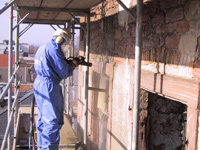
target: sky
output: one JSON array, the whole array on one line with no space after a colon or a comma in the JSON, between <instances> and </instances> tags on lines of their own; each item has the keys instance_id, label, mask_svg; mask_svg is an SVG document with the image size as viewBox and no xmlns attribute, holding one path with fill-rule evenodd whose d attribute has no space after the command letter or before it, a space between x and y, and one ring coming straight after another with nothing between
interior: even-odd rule
<instances>
[{"instance_id":1,"label":"sky","mask_svg":"<svg viewBox=\"0 0 200 150\"><path fill-rule=\"evenodd\" d=\"M54 29L49 25L33 25L28 31L19 38L19 42L21 43L25 43L39 45L50 41L52 36L54 32ZM9 14L10 8L7 9L7 10L3 12L0 16L0 43L4 42L2 41L4 40L8 40L9 38ZM9 3L11 1L7 0L0 0L0 9L2 9L5 5L5 3ZM20 27L20 31L21 31L29 24L21 24ZM17 25L16 24L16 19L13 19L13 26ZM13 40L15 40L15 31L14 29L13 36ZM14 17L16 16L16 12L14 9L13 14L14 12ZM58 27L56 26L55 26L56 28Z\"/></svg>"}]
</instances>

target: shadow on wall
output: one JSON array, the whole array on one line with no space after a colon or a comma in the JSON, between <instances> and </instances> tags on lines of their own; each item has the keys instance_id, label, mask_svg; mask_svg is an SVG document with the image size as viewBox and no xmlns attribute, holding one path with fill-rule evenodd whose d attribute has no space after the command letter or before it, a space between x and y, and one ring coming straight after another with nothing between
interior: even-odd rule
<instances>
[{"instance_id":1,"label":"shadow on wall","mask_svg":"<svg viewBox=\"0 0 200 150\"><path fill-rule=\"evenodd\" d=\"M105 142L104 148L102 146L104 145L100 146L99 148L98 143L99 142L96 142L93 138L92 140L90 139L91 135L89 135L89 138L87 140L89 144L88 145L88 150L103 150L107 149L105 147L107 147L107 146ZM128 150L126 146L111 132L108 130L107 129L107 133L121 146L119 147L123 149L121 150ZM83 133L83 130L83 129L80 125L79 123L77 126L77 127L79 131L78 133L82 133ZM83 137L82 139L83 136L83 134L82 134L82 137L81 138L82 140L79 139L81 141L83 141ZM93 137L97 140L98 140L97 137ZM80 138L80 134L78 137Z\"/></svg>"},{"instance_id":2,"label":"shadow on wall","mask_svg":"<svg viewBox=\"0 0 200 150\"><path fill-rule=\"evenodd\" d=\"M88 137L87 142L90 144L87 145L87 149L90 150L98 150L99 148L98 149L98 144L93 141L91 141ZM78 122L77 127L78 132L76 133L78 133L78 137L79 141L83 141L83 129L79 123ZM80 134L81 132L81 136Z\"/></svg>"},{"instance_id":3,"label":"shadow on wall","mask_svg":"<svg viewBox=\"0 0 200 150\"><path fill-rule=\"evenodd\" d=\"M123 144L112 132L108 131L107 131L116 142L121 146L122 150L128 150L128 147L127 149L126 145Z\"/></svg>"},{"instance_id":4,"label":"shadow on wall","mask_svg":"<svg viewBox=\"0 0 200 150\"><path fill-rule=\"evenodd\" d=\"M91 146L90 148L91 150L95 149L94 145L99 145L99 150L103 150L106 149L107 133L108 112L108 106L109 84L109 80L107 76L100 74L94 71L92 73L92 87L96 88L94 89L96 90L90 90L89 94L92 98L89 101L89 110L88 117L89 123L88 127L89 133L89 139L93 142L89 145Z\"/></svg>"}]
</instances>

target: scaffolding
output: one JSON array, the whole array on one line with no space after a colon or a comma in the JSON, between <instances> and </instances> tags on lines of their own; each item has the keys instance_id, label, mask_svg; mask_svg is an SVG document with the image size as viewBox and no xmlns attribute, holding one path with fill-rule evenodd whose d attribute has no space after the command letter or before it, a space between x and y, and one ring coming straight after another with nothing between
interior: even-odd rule
<instances>
[{"instance_id":1,"label":"scaffolding","mask_svg":"<svg viewBox=\"0 0 200 150\"><path fill-rule=\"evenodd\" d=\"M0 99L3 99L6 93L8 92L8 121L6 131L2 143L1 150L4 150L6 142L7 140L7 148L10 150L11 148L11 137L9 132L11 123L12 116L14 115L14 124L17 125L18 109L18 96L19 92L20 84L18 80L18 71L20 62L19 57L19 38L35 24L47 24L51 26L55 31L54 25L58 26L63 25L66 27L66 22L71 31L71 20L73 19L74 21L72 25L72 32L74 36L74 28L78 28L74 26L75 22L81 26L77 29L82 29L86 34L86 39L85 52L86 62L89 62L90 46L90 19L91 15L89 9L103 1L101 0L87 0L79 5L83 5L84 2L86 7L88 8L79 6L79 8L69 7L73 0L69 1L65 8L57 8L52 5L54 7L37 6L31 7L20 5L23 1L21 3L17 0L13 0L0 10L1 15L6 9L10 8L10 15L9 34L9 55L8 78L8 82L5 89L0 96ZM137 9L136 32L135 60L135 70L134 99L133 122L133 129L132 146L132 150L137 150L138 148L137 144L138 132L138 117L140 90L141 63L142 39L141 29L142 25L142 8L143 0L137 0ZM88 89L93 90L93 87L88 87L89 73L89 67L85 67L84 72L84 93L83 100L84 104L83 111L84 129L83 127L84 136L83 141L84 145L87 145L88 129ZM34 12L41 12L64 13L62 15L68 12L68 16L63 19L39 19L38 18L32 19L28 17ZM64 79L63 83L64 97L67 97L67 107L66 111L69 116L69 92L70 82L69 78L66 82ZM15 63L15 70L12 74L12 47L13 31L16 30ZM13 28L13 5L16 4L17 8L17 15L16 19L18 24ZM127 8L121 0L116 0L132 18L135 18L131 11ZM85 16L87 21L86 22L86 28L83 27L80 22L75 16ZM15 89L15 98L11 108L11 99L12 83L15 79L14 85ZM21 23L28 23L28 26L24 28L20 33L19 31L19 27ZM24 15L22 19L19 19L20 11L29 12ZM74 51L70 52L67 54L74 56ZM65 93L66 84L67 86L67 96ZM87 6L89 3L89 7ZM74 41L74 37L72 38ZM26 1L23 2L26 3Z\"/></svg>"}]
</instances>

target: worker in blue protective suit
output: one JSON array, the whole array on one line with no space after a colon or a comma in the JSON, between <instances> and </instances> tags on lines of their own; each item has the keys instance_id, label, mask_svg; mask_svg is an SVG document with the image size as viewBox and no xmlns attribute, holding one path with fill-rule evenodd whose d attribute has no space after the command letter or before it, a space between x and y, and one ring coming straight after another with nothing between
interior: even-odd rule
<instances>
[{"instance_id":1,"label":"worker in blue protective suit","mask_svg":"<svg viewBox=\"0 0 200 150\"><path fill-rule=\"evenodd\" d=\"M69 46L71 42L70 43L71 34L67 30L63 29L59 29L54 33L52 41L40 47L37 52L35 56L34 65L37 76L34 82L34 93L36 101L38 108L38 120L37 124L38 134L38 146L39 150L58 150L59 140L60 140L59 131L64 123L63 120L64 103L61 91L61 87L59 84L61 80L66 78L72 75L73 69L78 66L81 61L77 59L69 63L66 62L64 54Z\"/></svg>"}]
</instances>

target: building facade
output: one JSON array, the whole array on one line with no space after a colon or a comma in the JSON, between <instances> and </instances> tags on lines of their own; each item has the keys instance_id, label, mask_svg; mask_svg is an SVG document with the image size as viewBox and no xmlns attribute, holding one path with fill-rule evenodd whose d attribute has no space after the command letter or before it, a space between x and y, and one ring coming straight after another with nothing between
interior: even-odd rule
<instances>
[{"instance_id":1,"label":"building facade","mask_svg":"<svg viewBox=\"0 0 200 150\"><path fill-rule=\"evenodd\" d=\"M32 57L32 59L28 58L30 59L23 58L20 63L20 67L18 71L18 75L19 79L22 83L28 83L33 82L33 79L31 79L31 76L34 72L33 64L34 60ZM4 83L8 82L8 56L7 54L4 54L0 55L0 82L4 82ZM15 55L13 55L12 58L12 69L14 73L15 67Z\"/></svg>"},{"instance_id":2,"label":"building facade","mask_svg":"<svg viewBox=\"0 0 200 150\"><path fill-rule=\"evenodd\" d=\"M200 36L200 0L144 0L143 7L143 17L142 32L143 40L141 82L139 126L139 150L147 149L154 150L176 149L197 150L200 143L198 140L200 135L199 128L199 100L200 90L199 86L200 72L199 68L200 64L200 46L199 42ZM89 71L89 87L93 87L100 90L89 90L88 113L88 144L87 146L89 150L131 150L133 113L134 79L135 55L136 23L136 19L132 19L119 5L116 0L106 0L95 7L90 11L97 13L91 18L90 39L90 60L93 64ZM83 86L83 81L84 67L80 66L79 71L78 114L77 113L78 129L77 129L79 140L83 140L83 130L84 126L83 113L83 97L84 93ZM123 1L136 17L136 0ZM84 55L85 49L85 35L82 30L80 38L80 55ZM85 18L81 18L84 24Z\"/></svg>"}]
</instances>

